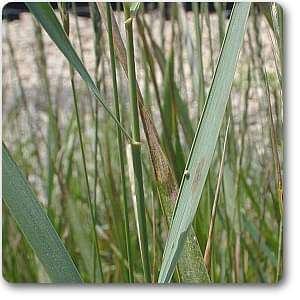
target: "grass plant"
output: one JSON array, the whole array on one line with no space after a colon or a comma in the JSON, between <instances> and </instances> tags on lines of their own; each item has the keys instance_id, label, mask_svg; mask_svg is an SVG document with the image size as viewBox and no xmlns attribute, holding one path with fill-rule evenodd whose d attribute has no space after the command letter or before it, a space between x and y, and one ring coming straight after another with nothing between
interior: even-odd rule
<instances>
[{"instance_id":1,"label":"grass plant","mask_svg":"<svg viewBox=\"0 0 300 300\"><path fill-rule=\"evenodd\" d=\"M185 3L160 3L155 10L143 3L117 3L115 11L110 3L89 3L90 19L77 16L79 8L76 4L59 3L57 12L49 3L26 3L30 18L3 24L3 143L2 147L3 185L3 276L10 282L101 283L274 283L281 279L283 268L284 189L283 182L283 12L279 5L272 3L235 3L227 19L225 3L214 3L215 12L210 11L211 5L207 3L193 3L190 11L185 10ZM29 27L28 42L34 51L20 60L20 40L15 37L24 29ZM26 76L27 59L34 67L29 81Z\"/></svg>"}]
</instances>

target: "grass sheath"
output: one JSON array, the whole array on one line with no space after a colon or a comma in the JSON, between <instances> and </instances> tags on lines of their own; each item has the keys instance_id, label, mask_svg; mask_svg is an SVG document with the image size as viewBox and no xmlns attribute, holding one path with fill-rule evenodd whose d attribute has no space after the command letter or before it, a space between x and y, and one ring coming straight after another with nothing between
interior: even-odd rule
<instances>
[{"instance_id":1,"label":"grass sheath","mask_svg":"<svg viewBox=\"0 0 300 300\"><path fill-rule=\"evenodd\" d=\"M131 112L132 133L135 144L131 144L132 150L133 167L134 173L135 185L137 201L138 219L140 238L140 247L144 272L144 275L146 282L151 282L151 275L148 248L148 243L146 223L144 196L143 178L141 158L140 138L139 119L137 98L136 77L135 73L134 50L133 40L132 21L132 17L130 13L130 4L125 4L125 22L127 53L128 76L129 88L130 92Z\"/></svg>"}]
</instances>

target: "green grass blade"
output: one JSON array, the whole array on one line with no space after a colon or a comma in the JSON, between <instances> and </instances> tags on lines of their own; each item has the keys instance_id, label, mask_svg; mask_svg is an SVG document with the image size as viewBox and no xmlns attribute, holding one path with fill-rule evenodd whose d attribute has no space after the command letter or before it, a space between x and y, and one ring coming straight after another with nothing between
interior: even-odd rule
<instances>
[{"instance_id":1,"label":"green grass blade","mask_svg":"<svg viewBox=\"0 0 300 300\"><path fill-rule=\"evenodd\" d=\"M121 132L118 128L118 143L119 157L121 172L122 195L123 205L123 210L125 230L125 237L126 251L129 268L128 269L128 274L129 282L133 282L133 266L131 246L130 239L129 216L128 207L128 197L126 188L125 165L125 159L123 150L124 144L121 134ZM106 3L107 21L109 44L110 59L113 83L113 90L115 109L118 120L120 120L120 111L119 96L116 75L116 63L114 47L112 28L111 13L110 7L109 3Z\"/></svg>"},{"instance_id":2,"label":"green grass blade","mask_svg":"<svg viewBox=\"0 0 300 300\"><path fill-rule=\"evenodd\" d=\"M233 81L240 49L242 45L245 30L250 7L250 3L236 3L234 7L222 47L218 63L205 107L201 119L199 123L190 154L186 169L188 176L184 176L181 185L178 196L177 205L173 218L167 242L165 248L163 261L159 277L159 283L165 283L170 281L183 248L190 227L197 209L200 198L213 156L218 137L230 92Z\"/></svg>"},{"instance_id":3,"label":"green grass blade","mask_svg":"<svg viewBox=\"0 0 300 300\"><path fill-rule=\"evenodd\" d=\"M186 142L191 146L194 135L194 131L191 120L189 114L188 108L186 104L183 100L180 94L179 89L175 81L174 84L174 95L176 103L176 105L178 108L178 115L179 121L182 127L185 136ZM158 46L154 40L150 29L146 21L144 19L143 24L147 32L150 42L150 44L153 49L153 56L156 60L158 64L163 75L164 77L165 67L167 63L167 59L164 57L162 49Z\"/></svg>"},{"instance_id":4,"label":"green grass blade","mask_svg":"<svg viewBox=\"0 0 300 300\"><path fill-rule=\"evenodd\" d=\"M137 14L139 10L141 5L140 4L142 3L138 2L133 2L132 4L131 2L130 9L130 13L131 17L136 17Z\"/></svg>"},{"instance_id":5,"label":"green grass blade","mask_svg":"<svg viewBox=\"0 0 300 300\"><path fill-rule=\"evenodd\" d=\"M10 155L6 146L2 143L3 186L3 198L12 215L15 219L26 238L44 267L53 283L82 283L81 278L70 256L56 232L50 221L46 215L32 191L29 185L16 164Z\"/></svg>"},{"instance_id":6,"label":"green grass blade","mask_svg":"<svg viewBox=\"0 0 300 300\"><path fill-rule=\"evenodd\" d=\"M61 51L67 59L73 68L79 73L81 77L86 83L95 96L100 102L103 106L107 112L118 125L128 139L132 142L132 140L130 136L125 129L106 105L103 97L82 62L74 49L53 10L49 3L43 2L38 2L34 3L25 3L31 12L42 26L48 34L50 38L54 41L56 45Z\"/></svg>"},{"instance_id":7,"label":"green grass blade","mask_svg":"<svg viewBox=\"0 0 300 300\"><path fill-rule=\"evenodd\" d=\"M163 117L162 117L164 124L165 122L164 131L165 135L163 136L165 145L169 156L169 161L172 163L174 172L179 186L185 165L185 159L181 145L178 132L177 123L177 111L176 102L174 94L174 88L175 84L174 77L174 53L173 48L168 56L165 68L163 83Z\"/></svg>"},{"instance_id":8,"label":"green grass blade","mask_svg":"<svg viewBox=\"0 0 300 300\"><path fill-rule=\"evenodd\" d=\"M147 282L151 282L151 275L148 248L148 241L146 223L144 197L144 191L142 169L141 150L139 145L134 145L132 148L133 166L135 178L135 186L137 198L138 221L140 237L140 246L144 273L144 277ZM129 4L125 4L125 23L127 47L128 80L130 93L132 121L132 132L135 141L140 142L139 116L138 115L137 88L136 82L135 63L133 37L132 21L130 18L130 9Z\"/></svg>"},{"instance_id":9,"label":"green grass blade","mask_svg":"<svg viewBox=\"0 0 300 300\"><path fill-rule=\"evenodd\" d=\"M202 43L202 32L199 19L199 4L195 2L192 3L192 8L194 16L195 27L196 35L196 41L197 61L198 83L198 90L197 94L198 106L198 114L200 117L203 106L205 102L205 83L203 71L203 64ZM202 13L202 8L201 10L201 15Z\"/></svg>"}]
</instances>

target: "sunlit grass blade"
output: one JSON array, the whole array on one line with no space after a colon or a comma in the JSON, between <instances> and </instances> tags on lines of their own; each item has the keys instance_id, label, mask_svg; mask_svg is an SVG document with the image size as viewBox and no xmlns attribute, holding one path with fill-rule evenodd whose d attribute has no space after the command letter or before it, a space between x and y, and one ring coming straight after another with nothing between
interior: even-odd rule
<instances>
[{"instance_id":1,"label":"sunlit grass blade","mask_svg":"<svg viewBox=\"0 0 300 300\"><path fill-rule=\"evenodd\" d=\"M183 177L171 226L165 248L163 261L159 277L159 283L165 283L170 281L183 248L187 235L189 229L192 223L200 198L213 156L218 137L230 92L233 81L240 50L242 44L248 16L250 7L250 3L236 3L233 9L228 27L223 43L210 91L196 133L186 168L185 176Z\"/></svg>"},{"instance_id":2,"label":"sunlit grass blade","mask_svg":"<svg viewBox=\"0 0 300 300\"><path fill-rule=\"evenodd\" d=\"M5 145L2 143L2 165L3 169L2 173L3 185L3 196L4 202L7 206L11 214L15 219L20 229L24 235L39 259L53 283L81 283L81 278L70 256L38 201L32 191L29 185L8 151Z\"/></svg>"},{"instance_id":3,"label":"sunlit grass blade","mask_svg":"<svg viewBox=\"0 0 300 300\"><path fill-rule=\"evenodd\" d=\"M140 2L133 2L132 4L131 2L130 9L130 14L132 17L136 17L137 14L140 8L141 4Z\"/></svg>"},{"instance_id":4,"label":"sunlit grass blade","mask_svg":"<svg viewBox=\"0 0 300 300\"><path fill-rule=\"evenodd\" d=\"M146 213L144 201L144 191L143 178L141 154L141 149L140 145L132 145L132 154L134 175L136 196L137 196L137 212L140 237L140 247L142 259L145 280L150 283L151 279L151 275L149 258L148 247L148 243L146 223ZM130 5L125 3L125 21L127 54L128 76L128 81L130 93L131 111L131 116L132 132L134 140L138 143L140 143L140 138L139 117L137 95L137 91L135 67L134 49L133 38L132 19L130 13Z\"/></svg>"}]
</instances>

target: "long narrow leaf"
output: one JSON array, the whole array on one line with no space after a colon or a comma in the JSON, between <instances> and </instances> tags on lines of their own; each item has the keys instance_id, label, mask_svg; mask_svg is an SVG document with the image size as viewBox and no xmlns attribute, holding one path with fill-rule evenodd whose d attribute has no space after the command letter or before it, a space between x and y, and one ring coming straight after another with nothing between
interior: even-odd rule
<instances>
[{"instance_id":1,"label":"long narrow leaf","mask_svg":"<svg viewBox=\"0 0 300 300\"><path fill-rule=\"evenodd\" d=\"M79 73L81 77L86 83L95 96L100 102L108 113L117 124L129 140L133 141L130 136L108 107L106 105L104 99L91 77L77 54L69 40L64 30L56 16L52 8L49 3L43 2L35 2L33 3L29 2L25 3L31 12L46 31L50 37L68 60L72 67Z\"/></svg>"},{"instance_id":2,"label":"long narrow leaf","mask_svg":"<svg viewBox=\"0 0 300 300\"><path fill-rule=\"evenodd\" d=\"M164 253L162 265L159 277L159 283L165 283L170 281L178 260L182 251L190 227L196 212L200 198L213 156L226 107L234 77L240 49L242 45L245 30L250 7L250 3L236 3L233 9L231 17L221 51L218 63L203 114L199 123L186 168L186 174L183 178L178 196L177 203Z\"/></svg>"},{"instance_id":3,"label":"long narrow leaf","mask_svg":"<svg viewBox=\"0 0 300 300\"><path fill-rule=\"evenodd\" d=\"M64 246L47 216L38 202L29 185L16 164L10 155L5 145L2 143L3 189L3 198L11 214L15 219L21 230L34 251L41 262L53 283L82 283L81 278L68 252Z\"/></svg>"}]
</instances>

